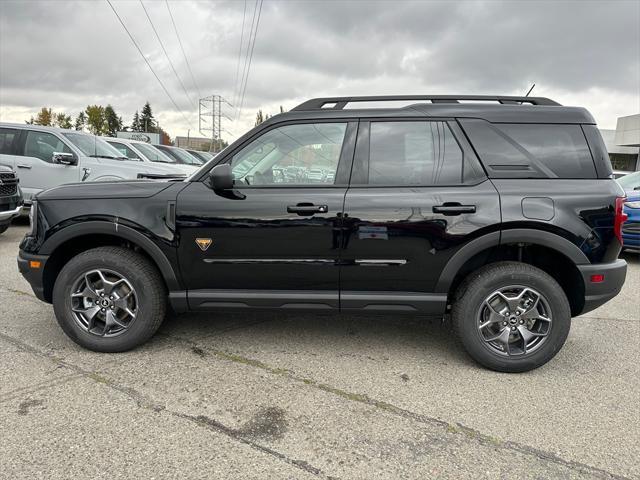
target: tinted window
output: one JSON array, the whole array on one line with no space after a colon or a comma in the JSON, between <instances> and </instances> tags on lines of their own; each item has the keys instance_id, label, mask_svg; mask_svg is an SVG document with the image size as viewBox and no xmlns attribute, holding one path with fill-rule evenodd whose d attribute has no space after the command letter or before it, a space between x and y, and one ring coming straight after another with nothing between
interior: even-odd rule
<instances>
[{"instance_id":1,"label":"tinted window","mask_svg":"<svg viewBox=\"0 0 640 480\"><path fill-rule=\"evenodd\" d=\"M420 121L416 122L372 122L370 128L369 163L368 183L376 185L448 185L461 183L463 174L463 153L446 123L440 122Z\"/></svg>"},{"instance_id":2,"label":"tinted window","mask_svg":"<svg viewBox=\"0 0 640 480\"><path fill-rule=\"evenodd\" d=\"M140 160L140 156L133 151L133 150L126 145L118 142L107 141L110 145L117 149L122 155L129 159Z\"/></svg>"},{"instance_id":3,"label":"tinted window","mask_svg":"<svg viewBox=\"0 0 640 480\"><path fill-rule=\"evenodd\" d=\"M526 124L492 124L479 120L466 120L462 123L481 159L494 178L533 178L537 177L560 178L596 178L596 173L591 154L580 125Z\"/></svg>"},{"instance_id":4,"label":"tinted window","mask_svg":"<svg viewBox=\"0 0 640 480\"><path fill-rule=\"evenodd\" d=\"M347 125L346 123L318 123L289 125L270 130L235 154L231 163L234 177L238 180L250 185L289 184L334 184L335 178Z\"/></svg>"},{"instance_id":5,"label":"tinted window","mask_svg":"<svg viewBox=\"0 0 640 480\"><path fill-rule=\"evenodd\" d=\"M24 156L38 158L46 162L51 163L53 153L73 153L67 145L55 135L45 132L29 131L27 135L24 152Z\"/></svg>"},{"instance_id":6,"label":"tinted window","mask_svg":"<svg viewBox=\"0 0 640 480\"><path fill-rule=\"evenodd\" d=\"M14 155L18 153L18 146L19 140L20 130L14 129L0 128L0 154Z\"/></svg>"}]
</instances>

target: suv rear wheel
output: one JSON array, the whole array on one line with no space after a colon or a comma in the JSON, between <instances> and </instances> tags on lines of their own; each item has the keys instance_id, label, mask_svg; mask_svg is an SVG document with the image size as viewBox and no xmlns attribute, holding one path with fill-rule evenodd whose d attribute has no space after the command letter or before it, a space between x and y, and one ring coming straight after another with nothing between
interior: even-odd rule
<instances>
[{"instance_id":1,"label":"suv rear wheel","mask_svg":"<svg viewBox=\"0 0 640 480\"><path fill-rule=\"evenodd\" d=\"M103 352L120 352L132 349L148 340L157 330L164 319L166 307L166 289L156 268L147 258L130 250L117 247L100 247L81 253L68 262L61 271L54 286L53 297L54 310L58 322L67 335L78 344L91 350Z\"/></svg>"},{"instance_id":2,"label":"suv rear wheel","mask_svg":"<svg viewBox=\"0 0 640 480\"><path fill-rule=\"evenodd\" d=\"M454 330L470 356L486 367L501 372L519 372L528 371L541 366L553 358L563 345L569 332L571 321L570 307L567 298L559 284L545 272L531 265L515 262L500 262L488 265L472 273L458 289L452 311Z\"/></svg>"}]
</instances>

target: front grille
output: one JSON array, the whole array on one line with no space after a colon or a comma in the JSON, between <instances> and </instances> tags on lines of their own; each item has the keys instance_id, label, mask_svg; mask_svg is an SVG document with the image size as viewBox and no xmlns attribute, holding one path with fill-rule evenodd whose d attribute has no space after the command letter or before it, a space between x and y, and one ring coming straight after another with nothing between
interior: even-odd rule
<instances>
[{"instance_id":1,"label":"front grille","mask_svg":"<svg viewBox=\"0 0 640 480\"><path fill-rule=\"evenodd\" d=\"M640 222L625 222L622 229L622 233L631 234L640 234Z\"/></svg>"},{"instance_id":2,"label":"front grille","mask_svg":"<svg viewBox=\"0 0 640 480\"><path fill-rule=\"evenodd\" d=\"M13 172L9 173L4 172L0 174L0 196L11 196L16 195L18 186L18 180Z\"/></svg>"}]
</instances>

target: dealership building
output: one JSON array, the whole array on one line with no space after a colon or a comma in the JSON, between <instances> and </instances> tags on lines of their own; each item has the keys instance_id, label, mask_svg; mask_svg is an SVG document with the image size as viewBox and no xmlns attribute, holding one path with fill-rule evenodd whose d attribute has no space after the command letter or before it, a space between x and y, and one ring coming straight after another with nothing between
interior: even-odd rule
<instances>
[{"instance_id":1,"label":"dealership building","mask_svg":"<svg viewBox=\"0 0 640 480\"><path fill-rule=\"evenodd\" d=\"M623 171L640 171L640 113L638 114L617 118L617 125L615 130L600 130L610 156L613 169Z\"/></svg>"}]
</instances>

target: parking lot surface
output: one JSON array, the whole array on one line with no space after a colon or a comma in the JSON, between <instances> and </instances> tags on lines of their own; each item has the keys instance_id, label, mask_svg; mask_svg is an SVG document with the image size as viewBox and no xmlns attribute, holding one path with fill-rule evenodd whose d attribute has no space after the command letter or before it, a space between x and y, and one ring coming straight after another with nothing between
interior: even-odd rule
<instances>
[{"instance_id":1,"label":"parking lot surface","mask_svg":"<svg viewBox=\"0 0 640 480\"><path fill-rule=\"evenodd\" d=\"M122 354L98 354L79 348L64 335L56 323L51 306L38 301L16 269L17 245L27 228L17 225L0 237L0 470L4 478L320 478L585 479L640 478L640 255L625 254L629 267L624 291L609 304L574 320L566 345L554 360L538 370L523 374L502 374L485 370L473 363L453 340L448 324L414 317L277 313L193 314L169 318L154 339L138 350Z\"/></svg>"}]
</instances>

